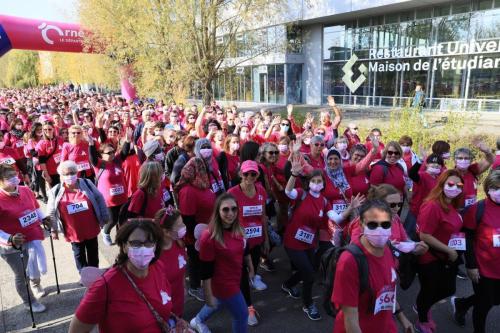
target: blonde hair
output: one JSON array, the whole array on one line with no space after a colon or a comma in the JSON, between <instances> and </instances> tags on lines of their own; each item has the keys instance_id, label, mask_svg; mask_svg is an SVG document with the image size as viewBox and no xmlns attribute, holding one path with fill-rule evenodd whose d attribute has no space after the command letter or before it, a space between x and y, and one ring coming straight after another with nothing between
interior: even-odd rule
<instances>
[{"instance_id":1,"label":"blonde hair","mask_svg":"<svg viewBox=\"0 0 500 333\"><path fill-rule=\"evenodd\" d=\"M146 161L141 167L139 171L140 178L139 180L138 187L144 190L148 194L154 196L157 192L161 186L161 177L163 170L159 162L155 161Z\"/></svg>"}]
</instances>

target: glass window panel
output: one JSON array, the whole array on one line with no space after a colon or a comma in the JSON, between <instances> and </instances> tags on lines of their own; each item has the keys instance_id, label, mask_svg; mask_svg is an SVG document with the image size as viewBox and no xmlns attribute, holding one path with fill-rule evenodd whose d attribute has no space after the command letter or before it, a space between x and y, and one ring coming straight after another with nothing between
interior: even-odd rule
<instances>
[{"instance_id":1,"label":"glass window panel","mask_svg":"<svg viewBox=\"0 0 500 333\"><path fill-rule=\"evenodd\" d=\"M462 87L464 83L462 79L463 73L463 69L458 69L454 70L450 69L444 70L442 68L434 71L435 78L434 79L434 98L460 98L461 96ZM467 57L456 57L457 61L461 63ZM457 68L459 65L457 63Z\"/></svg>"},{"instance_id":2,"label":"glass window panel","mask_svg":"<svg viewBox=\"0 0 500 333\"><path fill-rule=\"evenodd\" d=\"M284 66L285 65L281 64L280 65L276 65L276 94L277 92L276 99L276 103L279 104L285 104L285 71Z\"/></svg>"},{"instance_id":3,"label":"glass window panel","mask_svg":"<svg viewBox=\"0 0 500 333\"><path fill-rule=\"evenodd\" d=\"M416 84L418 83L422 85L424 91L428 91L427 82L429 82L431 75L431 67L427 70L422 70L418 71L414 70L414 64L420 61L421 63L426 62L430 62L431 65L433 61L429 58L417 58L419 59L404 60L410 63L411 71L405 71L401 72L402 96L407 97L412 96L414 93Z\"/></svg>"},{"instance_id":4,"label":"glass window panel","mask_svg":"<svg viewBox=\"0 0 500 333\"><path fill-rule=\"evenodd\" d=\"M373 48L390 48L398 46L399 38L399 25L386 25L382 26L374 27L373 40Z\"/></svg>"},{"instance_id":5,"label":"glass window panel","mask_svg":"<svg viewBox=\"0 0 500 333\"><path fill-rule=\"evenodd\" d=\"M370 17L363 17L365 18L360 18L358 21L358 27L366 27L370 26Z\"/></svg>"},{"instance_id":6,"label":"glass window panel","mask_svg":"<svg viewBox=\"0 0 500 333\"><path fill-rule=\"evenodd\" d=\"M252 86L252 67L250 66L248 66L244 68L245 93L245 101L249 101L247 102L253 101Z\"/></svg>"},{"instance_id":7,"label":"glass window panel","mask_svg":"<svg viewBox=\"0 0 500 333\"><path fill-rule=\"evenodd\" d=\"M400 21L403 22L410 21L414 20L414 15L415 17L414 11L407 11L409 12L404 12L400 14Z\"/></svg>"},{"instance_id":8,"label":"glass window panel","mask_svg":"<svg viewBox=\"0 0 500 333\"><path fill-rule=\"evenodd\" d=\"M492 10L490 11L473 13L471 19L471 35L475 37L475 39L482 39L495 38L500 36L500 28L499 30L500 22L500 10Z\"/></svg>"},{"instance_id":9,"label":"glass window panel","mask_svg":"<svg viewBox=\"0 0 500 333\"><path fill-rule=\"evenodd\" d=\"M470 70L469 89L468 98L481 99L500 99L500 71L499 67L494 69L478 69ZM494 54L490 56L494 58L500 57L500 54Z\"/></svg>"},{"instance_id":10,"label":"glass window panel","mask_svg":"<svg viewBox=\"0 0 500 333\"><path fill-rule=\"evenodd\" d=\"M464 15L456 15L452 17L447 17L439 18L435 19L437 24L437 43L452 41L458 41L467 40L469 31L469 13Z\"/></svg>"},{"instance_id":11,"label":"glass window panel","mask_svg":"<svg viewBox=\"0 0 500 333\"><path fill-rule=\"evenodd\" d=\"M500 0L495 0L494 7L496 8L500 8Z\"/></svg>"},{"instance_id":12,"label":"glass window panel","mask_svg":"<svg viewBox=\"0 0 500 333\"><path fill-rule=\"evenodd\" d=\"M448 4L446 5L445 5L437 7L434 8L434 15L435 17L440 16L446 16L450 15L450 5Z\"/></svg>"},{"instance_id":13,"label":"glass window panel","mask_svg":"<svg viewBox=\"0 0 500 333\"><path fill-rule=\"evenodd\" d=\"M419 19L431 18L432 16L432 8L428 8L430 9L417 9L416 12L416 18Z\"/></svg>"},{"instance_id":14,"label":"glass window panel","mask_svg":"<svg viewBox=\"0 0 500 333\"><path fill-rule=\"evenodd\" d=\"M397 73L396 71L388 71L384 72L375 72L376 77L375 82L376 82L375 91L375 96L398 96ZM389 61L389 63L397 63L397 61Z\"/></svg>"},{"instance_id":15,"label":"glass window panel","mask_svg":"<svg viewBox=\"0 0 500 333\"><path fill-rule=\"evenodd\" d=\"M465 13L470 11L470 1L468 0L464 1L454 1L452 8L452 13L455 14Z\"/></svg>"},{"instance_id":16,"label":"glass window panel","mask_svg":"<svg viewBox=\"0 0 500 333\"><path fill-rule=\"evenodd\" d=\"M346 37L345 26L333 26L324 28L323 49L324 50L323 59L328 60L344 60L350 57L350 53L346 46Z\"/></svg>"},{"instance_id":17,"label":"glass window panel","mask_svg":"<svg viewBox=\"0 0 500 333\"><path fill-rule=\"evenodd\" d=\"M384 16L379 16L372 18L372 25L380 25L384 24Z\"/></svg>"},{"instance_id":18,"label":"glass window panel","mask_svg":"<svg viewBox=\"0 0 500 333\"><path fill-rule=\"evenodd\" d=\"M405 43L401 45L408 46L428 46L432 44L432 20L428 20L420 20L408 23L406 26L404 33L405 39Z\"/></svg>"},{"instance_id":19,"label":"glass window panel","mask_svg":"<svg viewBox=\"0 0 500 333\"><path fill-rule=\"evenodd\" d=\"M287 28L287 52L297 54L301 54L303 49L302 29L300 26L294 25L288 25Z\"/></svg>"},{"instance_id":20,"label":"glass window panel","mask_svg":"<svg viewBox=\"0 0 500 333\"><path fill-rule=\"evenodd\" d=\"M393 14L391 14L385 15L385 24L398 23L399 18L399 14L397 13Z\"/></svg>"},{"instance_id":21,"label":"glass window panel","mask_svg":"<svg viewBox=\"0 0 500 333\"><path fill-rule=\"evenodd\" d=\"M302 64L287 64L287 103L292 104L297 104L302 103Z\"/></svg>"},{"instance_id":22,"label":"glass window panel","mask_svg":"<svg viewBox=\"0 0 500 333\"><path fill-rule=\"evenodd\" d=\"M267 66L268 76L268 81L269 99L269 103L276 103L276 80L275 65L269 65Z\"/></svg>"},{"instance_id":23,"label":"glass window panel","mask_svg":"<svg viewBox=\"0 0 500 333\"><path fill-rule=\"evenodd\" d=\"M480 0L478 3L478 9L480 10L484 10L491 9L493 5L493 1L491 0Z\"/></svg>"},{"instance_id":24,"label":"glass window panel","mask_svg":"<svg viewBox=\"0 0 500 333\"><path fill-rule=\"evenodd\" d=\"M324 63L323 68L323 96L334 95L343 95L346 93L346 89L345 85L342 80L343 73L341 69L345 64L345 62L338 62L334 63Z\"/></svg>"}]
</instances>

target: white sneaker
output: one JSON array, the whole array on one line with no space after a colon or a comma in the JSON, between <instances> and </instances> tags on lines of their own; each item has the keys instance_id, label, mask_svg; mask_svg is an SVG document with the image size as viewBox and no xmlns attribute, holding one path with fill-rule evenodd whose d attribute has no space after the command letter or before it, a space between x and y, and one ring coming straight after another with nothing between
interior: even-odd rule
<instances>
[{"instance_id":1,"label":"white sneaker","mask_svg":"<svg viewBox=\"0 0 500 333\"><path fill-rule=\"evenodd\" d=\"M102 238L105 245L110 246L112 245L112 242L110 234L105 234L103 229L101 233L102 234Z\"/></svg>"},{"instance_id":2,"label":"white sneaker","mask_svg":"<svg viewBox=\"0 0 500 333\"><path fill-rule=\"evenodd\" d=\"M248 325L250 326L254 326L258 325L259 322L257 318L258 313L257 312L252 305L249 307L248 308Z\"/></svg>"},{"instance_id":3,"label":"white sneaker","mask_svg":"<svg viewBox=\"0 0 500 333\"><path fill-rule=\"evenodd\" d=\"M32 311L35 313L40 313L45 311L46 309L46 307L42 304L36 301L32 302ZM24 306L29 312L29 304L24 304Z\"/></svg>"},{"instance_id":4,"label":"white sneaker","mask_svg":"<svg viewBox=\"0 0 500 333\"><path fill-rule=\"evenodd\" d=\"M40 284L34 285L32 284L31 288L33 293L34 297L38 299L39 298L41 298L47 295L46 291L44 289Z\"/></svg>"},{"instance_id":5,"label":"white sneaker","mask_svg":"<svg viewBox=\"0 0 500 333\"><path fill-rule=\"evenodd\" d=\"M259 291L262 291L267 289L267 285L263 282L260 275L255 275L255 277L251 280L251 284L253 288Z\"/></svg>"},{"instance_id":6,"label":"white sneaker","mask_svg":"<svg viewBox=\"0 0 500 333\"><path fill-rule=\"evenodd\" d=\"M190 321L190 325L196 332L201 333L211 333L211 332L208 327L208 326L203 323L196 317L195 317Z\"/></svg>"}]
</instances>

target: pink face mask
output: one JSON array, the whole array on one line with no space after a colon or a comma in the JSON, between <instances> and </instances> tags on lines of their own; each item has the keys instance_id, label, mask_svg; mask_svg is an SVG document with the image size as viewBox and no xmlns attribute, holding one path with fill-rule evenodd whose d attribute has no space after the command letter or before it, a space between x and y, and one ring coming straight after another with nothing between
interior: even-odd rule
<instances>
[{"instance_id":1,"label":"pink face mask","mask_svg":"<svg viewBox=\"0 0 500 333\"><path fill-rule=\"evenodd\" d=\"M128 250L127 254L129 259L134 266L139 269L145 269L150 263L154 257L155 246L150 248L142 246L137 248L129 247Z\"/></svg>"},{"instance_id":2,"label":"pink face mask","mask_svg":"<svg viewBox=\"0 0 500 333\"><path fill-rule=\"evenodd\" d=\"M445 184L444 188L444 192L447 198L452 199L456 197L462 193L462 191L458 186L454 185L455 186L450 186L447 184Z\"/></svg>"},{"instance_id":3,"label":"pink face mask","mask_svg":"<svg viewBox=\"0 0 500 333\"><path fill-rule=\"evenodd\" d=\"M490 189L488 192L489 197L490 195L491 200L498 204L500 204L500 189L495 189L497 190Z\"/></svg>"},{"instance_id":4,"label":"pink face mask","mask_svg":"<svg viewBox=\"0 0 500 333\"><path fill-rule=\"evenodd\" d=\"M365 226L364 229L364 235L370 244L375 247L382 248L385 246L391 235L391 228L387 229L385 229L381 227L377 227L377 228L372 230Z\"/></svg>"},{"instance_id":5,"label":"pink face mask","mask_svg":"<svg viewBox=\"0 0 500 333\"><path fill-rule=\"evenodd\" d=\"M471 162L470 160L457 160L456 163L457 168L460 169L464 170L468 168L470 166Z\"/></svg>"}]
</instances>

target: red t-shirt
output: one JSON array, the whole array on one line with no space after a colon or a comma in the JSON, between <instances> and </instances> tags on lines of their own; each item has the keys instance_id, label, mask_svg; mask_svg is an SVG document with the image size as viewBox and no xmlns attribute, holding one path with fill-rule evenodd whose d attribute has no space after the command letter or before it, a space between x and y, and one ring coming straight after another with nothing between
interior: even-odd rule
<instances>
[{"instance_id":1,"label":"red t-shirt","mask_svg":"<svg viewBox=\"0 0 500 333\"><path fill-rule=\"evenodd\" d=\"M494 170L499 167L500 167L500 153L497 152L496 155L494 162L492 166L492 170Z\"/></svg>"},{"instance_id":2,"label":"red t-shirt","mask_svg":"<svg viewBox=\"0 0 500 333\"><path fill-rule=\"evenodd\" d=\"M391 233L390 240L393 241L403 242L409 240L403 225L398 215L394 215L391 226ZM360 219L361 218L357 217L349 224L348 228L344 228L345 234L350 236L351 241L359 239L359 238L363 232L360 225Z\"/></svg>"},{"instance_id":3,"label":"red t-shirt","mask_svg":"<svg viewBox=\"0 0 500 333\"><path fill-rule=\"evenodd\" d=\"M97 187L104 197L107 207L111 207L121 205L126 202L128 197L124 174L121 164L121 160L118 156L119 161L113 162L104 162L99 160L97 167L94 167L94 172L98 178ZM106 166L102 169L103 163Z\"/></svg>"},{"instance_id":4,"label":"red t-shirt","mask_svg":"<svg viewBox=\"0 0 500 333\"><path fill-rule=\"evenodd\" d=\"M62 147L64 143L63 139L59 137L54 140L48 140L42 139L44 140L39 141L35 148L37 152L39 157L51 156L49 158L46 162L46 167L49 175L57 175L57 166L61 161L61 157Z\"/></svg>"},{"instance_id":5,"label":"red t-shirt","mask_svg":"<svg viewBox=\"0 0 500 333\"><path fill-rule=\"evenodd\" d=\"M161 255L159 261L163 263L165 275L172 288L172 304L173 302L172 312L181 318L184 308L184 280L187 262L186 251L184 247L179 246L178 242L173 241L171 248L167 250L163 250Z\"/></svg>"},{"instance_id":6,"label":"red t-shirt","mask_svg":"<svg viewBox=\"0 0 500 333\"><path fill-rule=\"evenodd\" d=\"M328 229L328 220L327 213L329 206L328 201L321 194L317 199L308 193L307 193L303 201L302 200L304 190L300 189L297 189L297 198L293 201L299 206L294 209L289 223L285 230L284 241L285 247L295 250L305 250L315 248L317 243L316 235L319 229Z\"/></svg>"},{"instance_id":7,"label":"red t-shirt","mask_svg":"<svg viewBox=\"0 0 500 333\"><path fill-rule=\"evenodd\" d=\"M385 146L382 142L379 142L378 152L377 153L374 157L374 160L377 160L382 158L382 151L384 150ZM371 141L366 140L365 146L368 152L369 152L372 150L373 146L371 142Z\"/></svg>"},{"instance_id":8,"label":"red t-shirt","mask_svg":"<svg viewBox=\"0 0 500 333\"><path fill-rule=\"evenodd\" d=\"M141 164L137 154L133 154L128 156L122 164L122 166L124 173L125 182L127 186L127 197L131 197L138 187L139 177L139 172Z\"/></svg>"},{"instance_id":9,"label":"red t-shirt","mask_svg":"<svg viewBox=\"0 0 500 333\"><path fill-rule=\"evenodd\" d=\"M201 223L208 224L210 220L215 204L216 196L210 189L205 189L203 190L188 184L183 186L179 192L179 209L182 215L189 216L194 216L197 224ZM188 232L185 237L186 244L194 244L194 235Z\"/></svg>"},{"instance_id":10,"label":"red t-shirt","mask_svg":"<svg viewBox=\"0 0 500 333\"><path fill-rule=\"evenodd\" d=\"M80 242L97 237L100 231L99 223L96 217L92 203L84 194L84 193L78 190L74 192L65 190L58 205L58 209L65 233L65 239L69 242Z\"/></svg>"},{"instance_id":11,"label":"red t-shirt","mask_svg":"<svg viewBox=\"0 0 500 333\"><path fill-rule=\"evenodd\" d=\"M0 226L0 230L12 235L18 233L22 233L25 237L27 241L38 240L44 240L44 235L41 226L41 221L36 211L40 207L33 193L28 186L18 186L19 196L11 196L0 190L0 213L1 219Z\"/></svg>"},{"instance_id":12,"label":"red t-shirt","mask_svg":"<svg viewBox=\"0 0 500 333\"><path fill-rule=\"evenodd\" d=\"M164 208L163 193L161 189L157 189L155 196L148 195L147 200L146 206L144 212L144 216L140 217L149 218L154 218L155 214L161 209ZM145 199L145 193L142 189L138 189L132 196L128 211L133 213L140 214L141 213L141 209Z\"/></svg>"},{"instance_id":13,"label":"red t-shirt","mask_svg":"<svg viewBox=\"0 0 500 333\"><path fill-rule=\"evenodd\" d=\"M476 221L476 212L478 204L476 203L468 208L464 216L464 227L475 231L474 244L474 251L476 259L481 276L493 279L500 280L500 205L495 203L491 199L486 199L484 213L481 221Z\"/></svg>"},{"instance_id":14,"label":"red t-shirt","mask_svg":"<svg viewBox=\"0 0 500 333\"><path fill-rule=\"evenodd\" d=\"M432 189L436 186L437 182L437 177L435 178L431 175L425 171L419 171L419 178L420 176L419 182L413 182L413 186L412 191L413 194L410 203L410 209L412 213L416 216L418 216L419 211L422 204L424 200L429 194Z\"/></svg>"},{"instance_id":15,"label":"red t-shirt","mask_svg":"<svg viewBox=\"0 0 500 333\"><path fill-rule=\"evenodd\" d=\"M81 322L91 324L98 324L100 333L128 332L160 333L161 331L157 322L151 311L123 273L116 266L105 273L103 277L95 281L84 296L77 309L75 315ZM166 320L170 317L172 306L171 288L164 272L164 266L160 261L149 266L148 276L144 278L138 278L129 272L130 276L160 316Z\"/></svg>"},{"instance_id":16,"label":"red t-shirt","mask_svg":"<svg viewBox=\"0 0 500 333\"><path fill-rule=\"evenodd\" d=\"M315 169L319 169L323 170L325 167L325 163L323 154L322 153L318 159L314 159L312 155L310 154L305 154L307 155L307 159L310 165Z\"/></svg>"},{"instance_id":17,"label":"red t-shirt","mask_svg":"<svg viewBox=\"0 0 500 333\"><path fill-rule=\"evenodd\" d=\"M459 233L462 227L462 218L454 207L450 204L448 207L449 211L447 213L443 210L438 202L434 201L429 201L422 204L417 220L417 231L420 233L430 234L447 246L452 234ZM439 260L429 250L423 255L418 257L419 259L419 263L424 264ZM442 258L440 254L441 260L447 260L447 255L443 253Z\"/></svg>"},{"instance_id":18,"label":"red t-shirt","mask_svg":"<svg viewBox=\"0 0 500 333\"><path fill-rule=\"evenodd\" d=\"M460 207L467 207L473 205L477 200L477 191L478 181L477 177L479 174L479 167L477 162L471 165L463 176L464 185L463 190L463 198L460 204Z\"/></svg>"},{"instance_id":19,"label":"red t-shirt","mask_svg":"<svg viewBox=\"0 0 500 333\"><path fill-rule=\"evenodd\" d=\"M213 294L216 298L225 299L229 298L240 292L240 284L245 244L244 236L235 235L230 231L223 231L224 246L211 237L209 230L207 228L203 233L200 239L200 249L199 254L200 260L208 262L214 262L214 272L211 281L212 290Z\"/></svg>"},{"instance_id":20,"label":"red t-shirt","mask_svg":"<svg viewBox=\"0 0 500 333\"><path fill-rule=\"evenodd\" d=\"M403 194L406 183L404 177L404 172L401 166L397 163L395 164L389 164L388 163L386 167L379 164L375 164L372 168L370 175L370 183L373 185L378 185L383 183L392 185L398 189ZM385 176L384 173L384 169L386 169Z\"/></svg>"},{"instance_id":21,"label":"red t-shirt","mask_svg":"<svg viewBox=\"0 0 500 333\"><path fill-rule=\"evenodd\" d=\"M237 185L229 189L228 192L234 195L238 204L239 210L239 219L241 224L245 231L245 236L249 244L249 247L252 248L263 243L264 239L263 217L265 216L265 208L267 196L265 189L259 184L255 184L256 194L251 198L245 195L241 189L240 185Z\"/></svg>"},{"instance_id":22,"label":"red t-shirt","mask_svg":"<svg viewBox=\"0 0 500 333\"><path fill-rule=\"evenodd\" d=\"M351 176L349 180L351 187L353 195L356 195L360 193L365 195L367 194L370 187L370 182L368 176L366 172L359 173L361 174Z\"/></svg>"},{"instance_id":23,"label":"red t-shirt","mask_svg":"<svg viewBox=\"0 0 500 333\"><path fill-rule=\"evenodd\" d=\"M227 153L226 152L227 162L227 168L229 177L229 181L236 178L240 165L240 159L238 155L231 155Z\"/></svg>"},{"instance_id":24,"label":"red t-shirt","mask_svg":"<svg viewBox=\"0 0 500 333\"><path fill-rule=\"evenodd\" d=\"M18 138L14 136L9 134L8 132L5 136L4 142L6 143L6 146L10 147L15 150L17 155L21 157L24 157L24 153L23 149L25 144L22 138Z\"/></svg>"},{"instance_id":25,"label":"red t-shirt","mask_svg":"<svg viewBox=\"0 0 500 333\"><path fill-rule=\"evenodd\" d=\"M12 166L19 174L19 170L16 164L16 160L21 159L22 157L18 155L18 154L14 149L10 147L4 146L4 148L0 150L0 164L4 164Z\"/></svg>"},{"instance_id":26,"label":"red t-shirt","mask_svg":"<svg viewBox=\"0 0 500 333\"><path fill-rule=\"evenodd\" d=\"M342 192L334 185L332 180L328 176L324 170L324 176L326 180L325 188L322 192L322 194L331 204L330 208L338 214L342 214L347 208L350 200L352 196L352 190L349 186L345 191L342 196ZM329 220L328 223L328 230L320 230L320 241L330 241L332 238L334 233L334 229L338 228L337 224L333 221ZM346 176L346 180L350 181L349 180L349 175L352 169L353 171L356 166L348 166L343 170Z\"/></svg>"},{"instance_id":27,"label":"red t-shirt","mask_svg":"<svg viewBox=\"0 0 500 333\"><path fill-rule=\"evenodd\" d=\"M72 160L77 164L78 171L84 173L88 176L91 176L93 171L92 170L89 158L89 145L86 141L82 141L76 145L66 142L64 143L62 147L61 157L61 161Z\"/></svg>"},{"instance_id":28,"label":"red t-shirt","mask_svg":"<svg viewBox=\"0 0 500 333\"><path fill-rule=\"evenodd\" d=\"M397 276L395 268L396 263L391 252L388 247L384 247L384 255L381 257L377 257L369 253L361 244L360 239L352 241L362 249L367 259L369 270L369 285L375 299L372 298L368 290L360 294L360 286L358 265L353 255L349 251L344 251L341 255L337 264L334 285L331 300L339 310L342 306L357 307L358 309L359 325L363 333L396 333L398 330L392 315L394 307L390 305L396 301L395 293ZM344 324L344 314L340 310L335 319L334 329L333 333L342 333L346 332Z\"/></svg>"}]
</instances>

